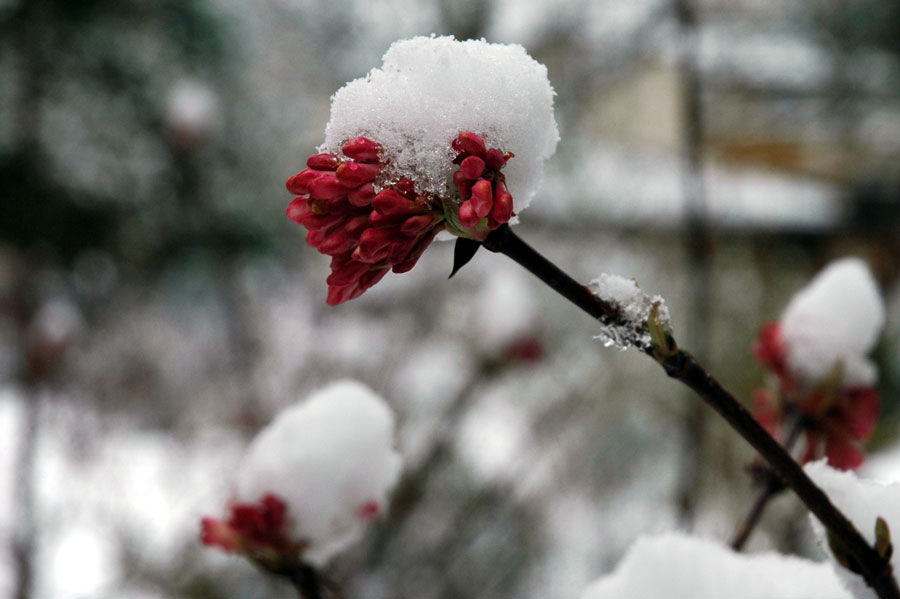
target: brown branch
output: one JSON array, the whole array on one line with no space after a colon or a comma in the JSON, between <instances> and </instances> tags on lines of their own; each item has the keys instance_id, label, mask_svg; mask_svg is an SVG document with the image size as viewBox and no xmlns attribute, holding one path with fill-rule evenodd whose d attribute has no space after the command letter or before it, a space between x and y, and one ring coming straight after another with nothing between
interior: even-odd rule
<instances>
[{"instance_id":1,"label":"brown branch","mask_svg":"<svg viewBox=\"0 0 900 599\"><path fill-rule=\"evenodd\" d=\"M671 337L666 340L666 348L642 348L663 368L667 375L692 389L753 447L764 458L783 481L834 536L840 540L859 565L865 580L881 599L900 599L900 590L892 574L890 563L882 558L873 547L869 545L843 513L834 506L826 495L805 473L802 468L789 454L717 380L688 352L677 347ZM621 321L619 311L609 303L595 296L590 290L573 279L516 236L508 226L504 225L492 232L484 242L484 246L491 251L507 255L577 306L602 323L609 324Z\"/></svg>"}]
</instances>

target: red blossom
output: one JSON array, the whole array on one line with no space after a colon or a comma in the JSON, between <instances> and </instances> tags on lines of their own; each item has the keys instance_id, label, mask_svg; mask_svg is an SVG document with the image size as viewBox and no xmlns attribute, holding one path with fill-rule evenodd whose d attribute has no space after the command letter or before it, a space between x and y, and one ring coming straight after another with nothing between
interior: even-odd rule
<instances>
[{"instance_id":1,"label":"red blossom","mask_svg":"<svg viewBox=\"0 0 900 599\"><path fill-rule=\"evenodd\" d=\"M514 155L495 148L487 148L483 137L472 132L461 132L451 145L458 153L454 161L461 169L453 174L453 182L458 192L461 201L458 212L459 225L466 231L460 233L477 240L483 240L489 232L508 222L514 216L513 207L513 199L505 183L505 177L500 171Z\"/></svg>"},{"instance_id":2,"label":"red blossom","mask_svg":"<svg viewBox=\"0 0 900 599\"><path fill-rule=\"evenodd\" d=\"M229 553L238 553L246 555L264 566L271 567L284 562L293 562L298 561L306 543L301 540L292 540L289 536L287 507L284 501L274 494L267 494L255 503L234 502L229 507L230 514L227 520L220 520L210 517L203 518L201 522L201 540L206 546L217 547Z\"/></svg>"},{"instance_id":3,"label":"red blossom","mask_svg":"<svg viewBox=\"0 0 900 599\"><path fill-rule=\"evenodd\" d=\"M335 154L317 154L307 159L308 168L293 176L287 182L288 190L297 195L288 207L287 217L308 229L306 242L321 253L332 256L331 273L327 280L328 287L327 304L336 305L358 297L385 276L389 270L404 272L412 267L443 225L442 206L426 194L416 194L416 183L406 178L391 182L380 159L381 145L363 136L346 141L342 149L345 160Z\"/></svg>"},{"instance_id":4,"label":"red blossom","mask_svg":"<svg viewBox=\"0 0 900 599\"><path fill-rule=\"evenodd\" d=\"M801 458L802 463L826 457L830 466L841 469L855 469L863 463L865 456L860 444L868 439L874 430L880 410L880 397L877 389L869 387L844 388L829 381L821 381L814 385L801 385L787 368L785 347L781 335L779 323L770 323L763 327L753 347L753 354L764 367L774 374L774 390L757 390L753 396L753 415L775 437L784 434L784 425L789 420L798 418L803 430L804 449Z\"/></svg>"},{"instance_id":5,"label":"red blossom","mask_svg":"<svg viewBox=\"0 0 900 599\"><path fill-rule=\"evenodd\" d=\"M378 142L364 137L351 138L342 147L342 156L332 153L317 153L307 160L307 168L287 179L287 189L297 196L287 208L287 217L307 229L306 242L321 253L332 256L331 274L328 278L328 303L334 305L357 298L389 272L401 273L411 269L438 232L448 226L454 234L477 240L484 240L489 232L508 222L514 216L513 200L501 171L513 154L487 147L483 138L474 132L462 131L450 144L457 154L452 162L460 167L453 175L453 183L459 197L447 198L417 191L421 186L409 178L393 178Z\"/></svg>"}]
</instances>

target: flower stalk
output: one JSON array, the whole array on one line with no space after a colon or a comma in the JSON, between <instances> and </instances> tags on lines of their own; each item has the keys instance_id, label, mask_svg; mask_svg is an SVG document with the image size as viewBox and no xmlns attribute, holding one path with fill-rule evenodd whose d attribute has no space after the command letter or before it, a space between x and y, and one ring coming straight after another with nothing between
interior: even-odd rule
<instances>
[{"instance_id":1,"label":"flower stalk","mask_svg":"<svg viewBox=\"0 0 900 599\"><path fill-rule=\"evenodd\" d=\"M692 389L739 433L768 463L784 483L843 545L855 560L866 582L881 599L900 599L900 593L889 563L862 536L844 514L837 509L827 496L806 474L801 467L790 455L757 421L690 353L678 347L673 338L669 334L664 343L654 343L642 350L654 359L668 375ZM515 235L507 224L489 233L483 244L486 249L508 256L591 316L604 324L616 323L622 317L616 307L596 296L586 287L576 281Z\"/></svg>"}]
</instances>

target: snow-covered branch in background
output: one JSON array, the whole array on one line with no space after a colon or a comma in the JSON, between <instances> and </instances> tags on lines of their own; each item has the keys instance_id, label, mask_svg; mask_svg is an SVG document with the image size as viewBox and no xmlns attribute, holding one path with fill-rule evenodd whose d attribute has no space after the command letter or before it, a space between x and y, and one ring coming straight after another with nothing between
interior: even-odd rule
<instances>
[{"instance_id":1,"label":"snow-covered branch in background","mask_svg":"<svg viewBox=\"0 0 900 599\"><path fill-rule=\"evenodd\" d=\"M612 573L591 583L580 599L657 599L661 597L689 597L693 599L755 599L766 597L794 598L815 597L821 599L850 599L850 595L827 564L775 553L739 554L718 542L678 533L669 533L658 536L640 538L631 547Z\"/></svg>"},{"instance_id":2,"label":"snow-covered branch in background","mask_svg":"<svg viewBox=\"0 0 900 599\"><path fill-rule=\"evenodd\" d=\"M806 465L805 470L814 481L826 491L831 499L853 522L870 543L877 544L875 523L880 517L887 524L888 544L890 540L890 531L900 531L900 483L883 484L877 481L862 479L853 472L837 470L829 466L824 459ZM811 523L820 543L826 551L837 574L856 599L875 599L876 593L851 571L854 565L847 562L847 554L839 555L834 551L841 548L835 546L835 542L830 542L823 526L814 516L810 516ZM885 548L890 560L890 566L896 571L898 563L889 544Z\"/></svg>"},{"instance_id":3,"label":"snow-covered branch in background","mask_svg":"<svg viewBox=\"0 0 900 599\"><path fill-rule=\"evenodd\" d=\"M877 286L866 264L858 258L845 258L830 264L806 287L796 294L787 307L780 321L764 327L754 349L755 356L773 375L770 388L757 391L754 396L754 415L776 436L783 435L786 427L799 426L806 442L801 462L827 457L832 466L843 469L857 468L865 458L859 444L871 435L879 413L880 399L876 387L877 369L867 356L877 341L885 322L885 309Z\"/></svg>"},{"instance_id":4,"label":"snow-covered branch in background","mask_svg":"<svg viewBox=\"0 0 900 599\"><path fill-rule=\"evenodd\" d=\"M402 459L394 449L394 417L384 400L359 382L341 380L312 394L309 398L286 409L253 440L235 476L233 494L226 519L203 518L202 539L205 544L243 555L266 570L290 577L302 566L322 567L333 557L360 539L367 524L384 513L388 494L398 480Z\"/></svg>"}]
</instances>

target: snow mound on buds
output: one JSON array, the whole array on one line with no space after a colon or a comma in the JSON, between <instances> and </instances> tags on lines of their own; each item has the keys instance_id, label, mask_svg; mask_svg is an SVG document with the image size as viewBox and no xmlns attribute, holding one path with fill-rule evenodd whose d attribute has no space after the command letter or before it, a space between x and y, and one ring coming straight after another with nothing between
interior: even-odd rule
<instances>
[{"instance_id":1,"label":"snow mound on buds","mask_svg":"<svg viewBox=\"0 0 900 599\"><path fill-rule=\"evenodd\" d=\"M807 597L849 599L849 595L826 563L817 563L796 557L773 553L739 554L715 541L702 539L678 533L669 533L660 536L641 538L633 544L613 573L594 582L583 593L581 599L657 599L661 597L689 597L693 599L757 599L761 597L800 598Z\"/></svg>"},{"instance_id":2,"label":"snow mound on buds","mask_svg":"<svg viewBox=\"0 0 900 599\"><path fill-rule=\"evenodd\" d=\"M883 517L887 524L895 544L900 532L900 483L886 484L871 480L861 479L852 471L841 471L828 466L825 459L805 465L804 469L811 479L827 494L834 505L845 514L864 538L872 545L875 541L875 524L878 517ZM876 595L866 584L863 578L846 569L836 561L827 541L824 527L814 516L810 515L811 524L820 544L832 560L833 568L856 599L875 599ZM891 562L894 572L900 567L896 556L898 552L895 550Z\"/></svg>"},{"instance_id":3,"label":"snow mound on buds","mask_svg":"<svg viewBox=\"0 0 900 599\"><path fill-rule=\"evenodd\" d=\"M649 347L651 343L649 328L649 320L652 307L657 304L659 323L668 329L670 320L668 309L663 298L658 295L650 296L642 292L635 281L618 275L604 273L589 283L588 287L594 295L610 304L620 311L620 317L614 322L604 324L600 334L595 337L601 340L606 347L614 346L622 350L632 347L643 348Z\"/></svg>"},{"instance_id":4,"label":"snow mound on buds","mask_svg":"<svg viewBox=\"0 0 900 599\"><path fill-rule=\"evenodd\" d=\"M537 190L542 174L544 160L554 153L559 136L553 113L553 90L548 80L546 67L532 59L520 45L492 44L482 40L458 41L451 37L420 37L395 42L384 55L382 66L347 84L334 94L321 152L338 152L344 142L357 136L365 136L378 141L384 147L384 157L395 175L413 179L426 191L453 198L450 176L454 169L451 142L461 131L475 131L483 136L488 145L514 153L515 157L504 170L518 213L526 207Z\"/></svg>"},{"instance_id":5,"label":"snow mound on buds","mask_svg":"<svg viewBox=\"0 0 900 599\"><path fill-rule=\"evenodd\" d=\"M291 528L289 534L293 540L308 543L303 560L319 567L360 538L368 521L383 511L388 493L398 479L402 458L393 450L394 418L386 402L365 386L355 381L340 381L332 384L311 395L309 399L286 409L254 439L237 473L235 495L238 501L253 503L268 494L274 494L285 502Z\"/></svg>"},{"instance_id":6,"label":"snow mound on buds","mask_svg":"<svg viewBox=\"0 0 900 599\"><path fill-rule=\"evenodd\" d=\"M787 365L792 374L806 382L818 382L825 379L839 361L843 370L842 387L873 386L877 377L875 366L864 356L872 350L885 322L885 308L876 283L866 264L858 258L846 258L832 263L819 273L814 280L791 300L781 320L781 334L785 344Z\"/></svg>"}]
</instances>

